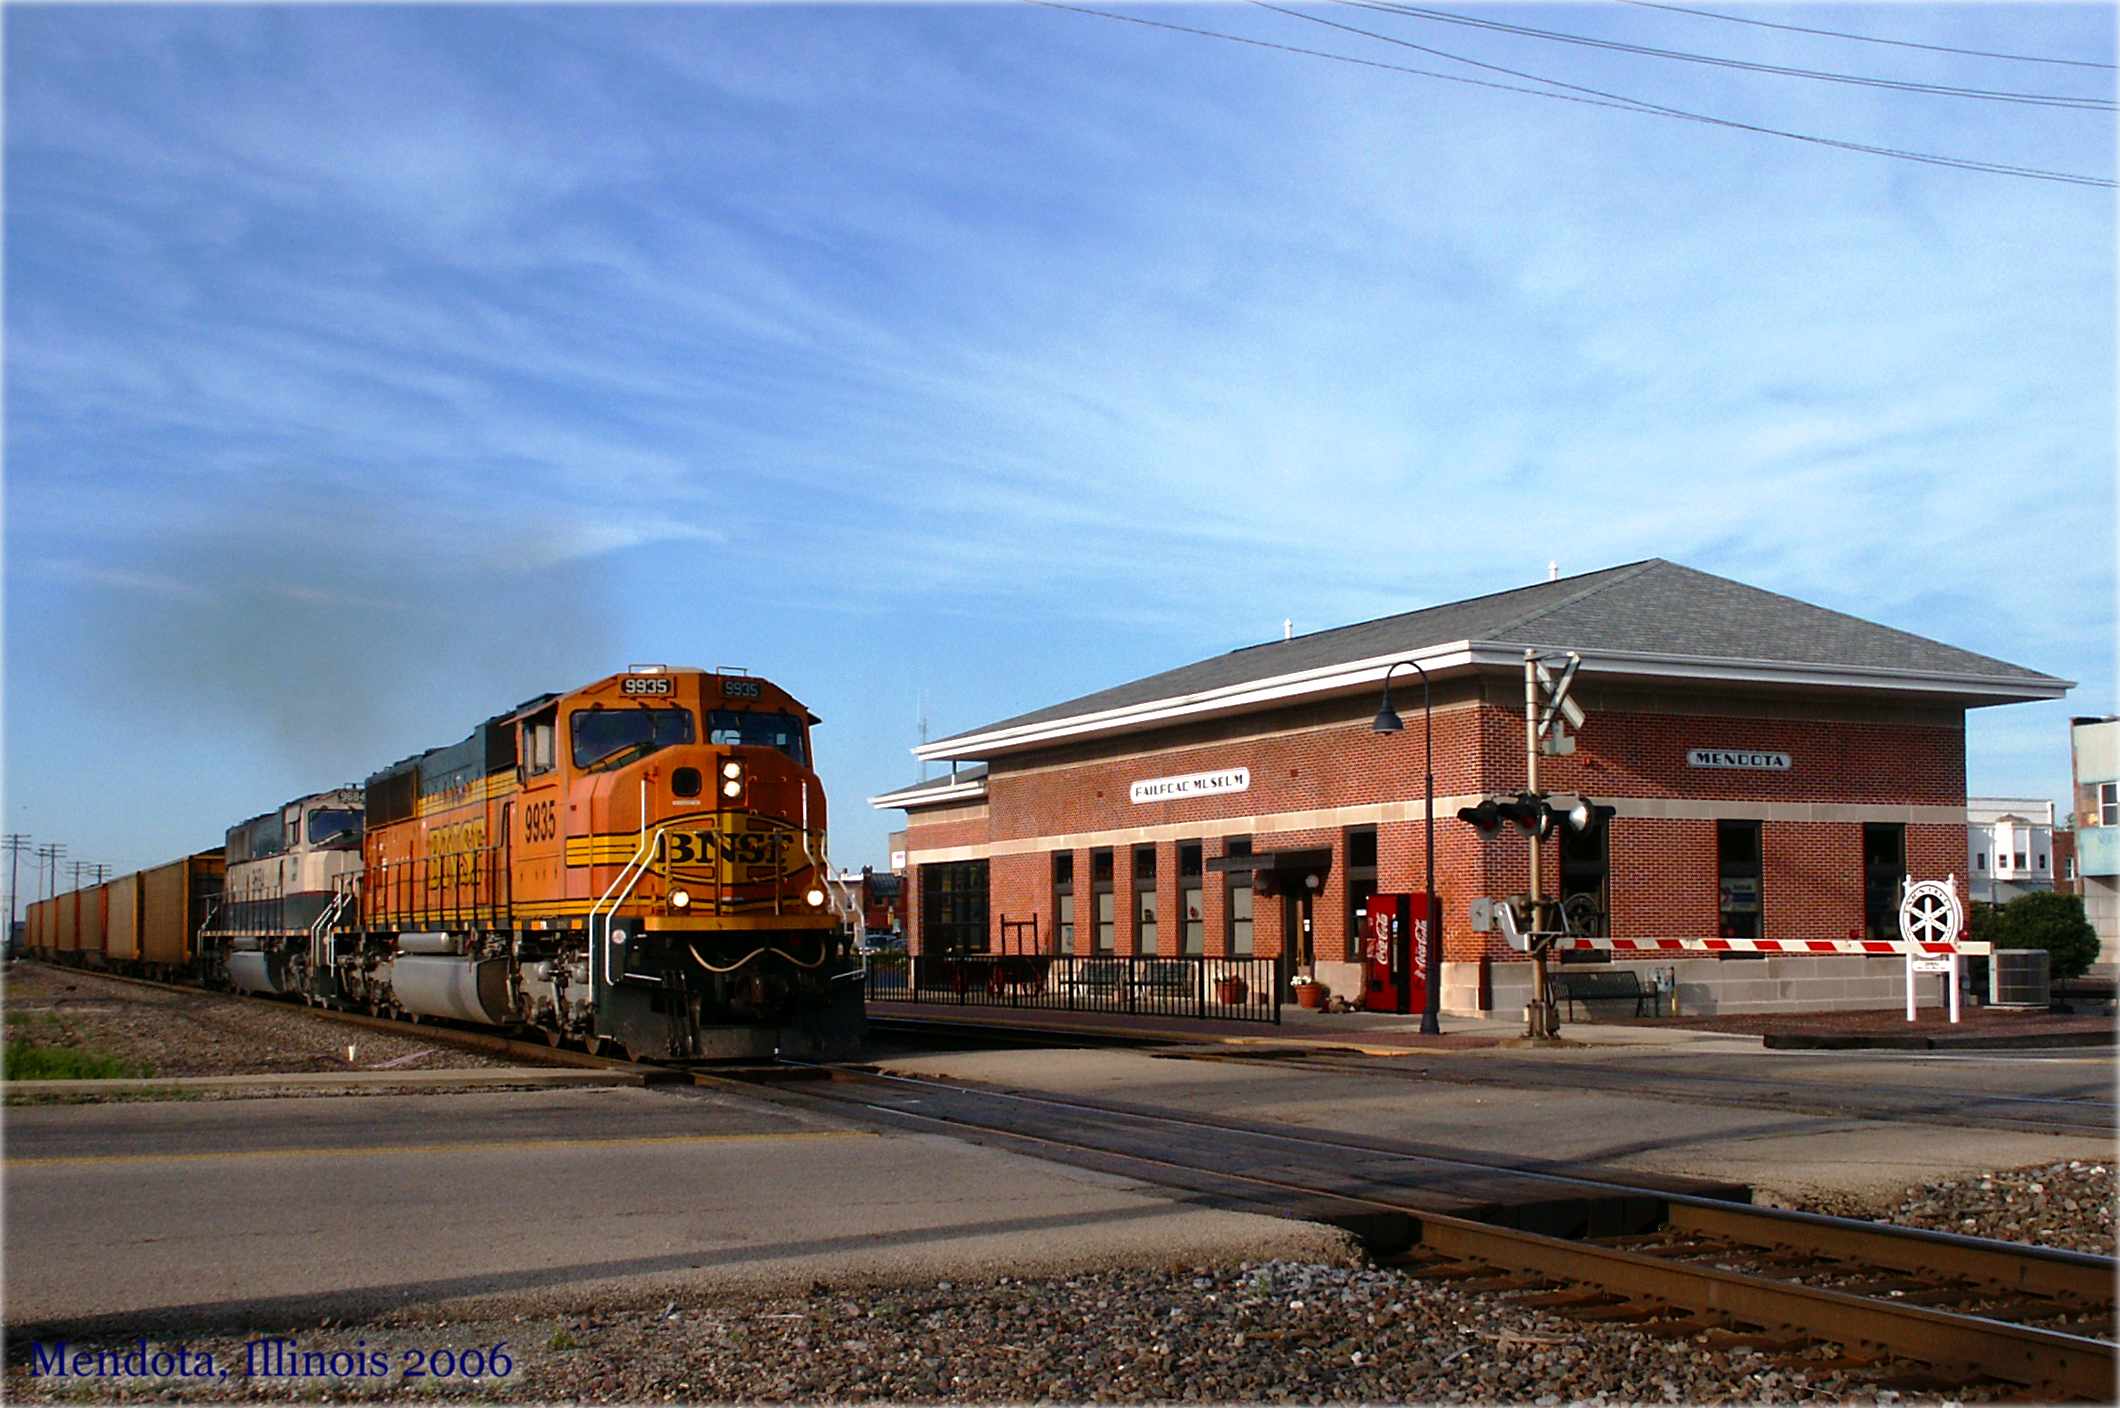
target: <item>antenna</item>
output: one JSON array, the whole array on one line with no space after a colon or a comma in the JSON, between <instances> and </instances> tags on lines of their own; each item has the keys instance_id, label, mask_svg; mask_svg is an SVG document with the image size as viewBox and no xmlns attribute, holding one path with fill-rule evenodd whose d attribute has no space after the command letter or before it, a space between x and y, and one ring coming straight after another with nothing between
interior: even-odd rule
<instances>
[{"instance_id":1,"label":"antenna","mask_svg":"<svg viewBox=\"0 0 2120 1408\"><path fill-rule=\"evenodd\" d=\"M917 696L917 723L921 746L924 748L928 740L929 730L926 703L926 690L920 690ZM921 768L920 781L927 781L928 760L923 756L921 760Z\"/></svg>"}]
</instances>

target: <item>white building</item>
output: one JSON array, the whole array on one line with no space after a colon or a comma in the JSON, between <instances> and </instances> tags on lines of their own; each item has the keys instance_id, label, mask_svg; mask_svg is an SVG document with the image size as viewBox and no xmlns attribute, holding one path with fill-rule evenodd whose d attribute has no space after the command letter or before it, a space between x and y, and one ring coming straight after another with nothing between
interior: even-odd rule
<instances>
[{"instance_id":1,"label":"white building","mask_svg":"<svg viewBox=\"0 0 2120 1408\"><path fill-rule=\"evenodd\" d=\"M1969 893L1974 901L2005 903L2021 894L2054 888L2053 835L2057 809L2051 800L2024 798L1976 798L1968 798L1967 821Z\"/></svg>"},{"instance_id":2,"label":"white building","mask_svg":"<svg viewBox=\"0 0 2120 1408\"><path fill-rule=\"evenodd\" d=\"M2100 963L2120 963L2120 719L2085 717L2072 719L2071 742L2078 866L2086 913L2101 942Z\"/></svg>"}]
</instances>

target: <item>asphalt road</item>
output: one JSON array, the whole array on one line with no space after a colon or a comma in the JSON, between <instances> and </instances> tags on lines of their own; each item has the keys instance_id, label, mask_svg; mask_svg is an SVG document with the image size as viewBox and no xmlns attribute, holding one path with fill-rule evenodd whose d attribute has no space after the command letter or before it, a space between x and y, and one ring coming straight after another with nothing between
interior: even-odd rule
<instances>
[{"instance_id":1,"label":"asphalt road","mask_svg":"<svg viewBox=\"0 0 2120 1408\"><path fill-rule=\"evenodd\" d=\"M812 1280L1053 1270L1139 1260L1330 1254L1338 1235L1307 1224L1198 1208L1130 1181L922 1135L878 1135L826 1118L705 1091L608 1089L17 1108L5 1110L6 1322L15 1339L284 1327L472 1296L569 1297L607 1287L806 1285Z\"/></svg>"},{"instance_id":2,"label":"asphalt road","mask_svg":"<svg viewBox=\"0 0 2120 1408\"><path fill-rule=\"evenodd\" d=\"M1031 1092L1080 1093L1175 1109L1437 1145L1524 1163L1580 1162L1752 1184L1762 1200L1800 1201L1820 1191L1891 1192L1934 1177L2075 1158L2112 1162L2114 1054L2005 1053L1940 1059L1880 1052L1764 1053L1756 1045L1724 1053L1687 1048L1609 1048L1529 1054L1504 1051L1426 1052L1362 1062L1345 1071L1298 1068L1272 1059L1238 1062L1182 1060L1123 1050L945 1052L885 1057L884 1069L916 1075L947 1076ZM1972 1127L1966 1112L1998 1109L2056 1112L2076 1123L2067 1131Z\"/></svg>"}]
</instances>

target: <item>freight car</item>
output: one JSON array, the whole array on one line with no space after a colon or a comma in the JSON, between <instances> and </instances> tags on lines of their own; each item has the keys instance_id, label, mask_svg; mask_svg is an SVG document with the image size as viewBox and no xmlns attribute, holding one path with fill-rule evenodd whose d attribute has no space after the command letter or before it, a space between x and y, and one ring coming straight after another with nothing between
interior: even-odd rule
<instances>
[{"instance_id":1,"label":"freight car","mask_svg":"<svg viewBox=\"0 0 2120 1408\"><path fill-rule=\"evenodd\" d=\"M863 1034L859 906L827 864L825 800L809 752L813 715L776 685L743 672L636 666L564 694L544 694L480 724L462 741L402 760L371 775L362 788L312 794L229 828L225 852L210 852L97 889L94 957L78 941L83 891L31 907L32 944L63 959L186 971L208 984L376 1013L506 1027L649 1059L852 1055Z\"/></svg>"}]
</instances>

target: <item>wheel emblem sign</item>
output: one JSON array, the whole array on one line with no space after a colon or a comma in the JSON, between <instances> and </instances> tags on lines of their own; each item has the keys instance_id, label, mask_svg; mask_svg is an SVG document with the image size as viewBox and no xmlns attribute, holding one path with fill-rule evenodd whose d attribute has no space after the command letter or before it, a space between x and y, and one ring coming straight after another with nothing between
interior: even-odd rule
<instances>
[{"instance_id":1,"label":"wheel emblem sign","mask_svg":"<svg viewBox=\"0 0 2120 1408\"><path fill-rule=\"evenodd\" d=\"M1963 911L1954 887L1947 882L1921 881L1908 886L1899 909L1899 927L1902 938L1909 943L1950 945L1955 943L1963 927Z\"/></svg>"}]
</instances>

